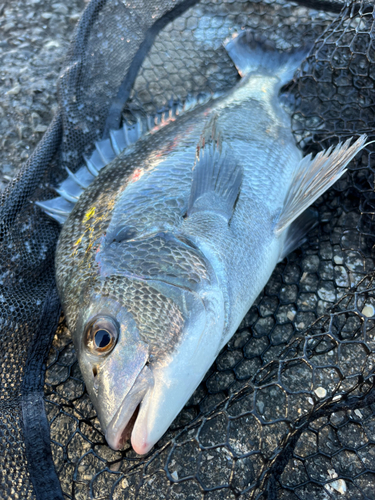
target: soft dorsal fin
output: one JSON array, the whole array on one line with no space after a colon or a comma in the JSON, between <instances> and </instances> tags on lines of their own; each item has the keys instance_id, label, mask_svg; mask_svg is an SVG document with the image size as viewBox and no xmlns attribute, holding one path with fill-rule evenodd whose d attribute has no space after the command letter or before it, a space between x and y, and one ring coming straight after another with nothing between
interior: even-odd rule
<instances>
[{"instance_id":1,"label":"soft dorsal fin","mask_svg":"<svg viewBox=\"0 0 375 500\"><path fill-rule=\"evenodd\" d=\"M354 157L365 145L367 137L365 134L360 136L356 142L350 146L351 138L347 140L344 144L340 143L333 149L331 146L327 151L320 152L313 160L310 154L303 158L296 168L294 178L287 194L281 214L275 228L275 233L280 234L318 198L342 176L346 169L347 165Z\"/></svg>"},{"instance_id":2,"label":"soft dorsal fin","mask_svg":"<svg viewBox=\"0 0 375 500\"><path fill-rule=\"evenodd\" d=\"M225 218L228 223L232 216L235 204L239 194L243 176L243 172L232 151L226 143L222 141L221 137L216 125L217 119L215 114L205 127L197 148L197 160L193 172L192 184L187 214L188 216L198 212L208 212L215 213Z\"/></svg>"}]
</instances>

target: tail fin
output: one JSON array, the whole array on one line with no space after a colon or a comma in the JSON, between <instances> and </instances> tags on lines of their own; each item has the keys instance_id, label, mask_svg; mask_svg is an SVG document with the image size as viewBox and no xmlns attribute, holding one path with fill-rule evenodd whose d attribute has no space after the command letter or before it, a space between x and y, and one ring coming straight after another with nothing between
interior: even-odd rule
<instances>
[{"instance_id":1,"label":"tail fin","mask_svg":"<svg viewBox=\"0 0 375 500\"><path fill-rule=\"evenodd\" d=\"M281 51L276 48L272 41L263 38L257 37L250 31L245 31L224 42L224 46L235 65L241 77L243 77L253 72L265 72L279 77L281 87L291 80L295 72L309 53L311 47L304 47L285 51Z\"/></svg>"}]
</instances>

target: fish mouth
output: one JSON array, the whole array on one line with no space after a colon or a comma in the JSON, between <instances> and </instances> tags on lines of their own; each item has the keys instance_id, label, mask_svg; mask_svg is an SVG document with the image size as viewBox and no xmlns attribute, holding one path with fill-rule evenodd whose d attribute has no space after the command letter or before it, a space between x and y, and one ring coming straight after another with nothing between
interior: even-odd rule
<instances>
[{"instance_id":1,"label":"fish mouth","mask_svg":"<svg viewBox=\"0 0 375 500\"><path fill-rule=\"evenodd\" d=\"M115 450L119 450L123 448L125 444L131 436L138 414L142 402L148 390L152 388L154 384L154 378L151 369L146 365L141 371L130 390L124 398L120 406L106 429L105 435L108 445Z\"/></svg>"}]
</instances>

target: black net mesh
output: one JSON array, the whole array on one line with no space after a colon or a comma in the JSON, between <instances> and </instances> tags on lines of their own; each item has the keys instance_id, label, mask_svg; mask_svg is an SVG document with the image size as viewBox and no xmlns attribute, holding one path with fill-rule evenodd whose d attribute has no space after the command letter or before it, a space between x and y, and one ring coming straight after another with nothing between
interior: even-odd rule
<instances>
[{"instance_id":1,"label":"black net mesh","mask_svg":"<svg viewBox=\"0 0 375 500\"><path fill-rule=\"evenodd\" d=\"M364 2L343 6L342 2L312 1L295 4L279 1L145 1L112 2L90 1L79 24L59 81L59 111L34 154L2 196L0 210L0 286L2 351L0 357L0 461L3 474L0 490L3 498L121 499L125 498L212 499L250 498L257 499L374 499L375 486L375 393L373 387L375 343L375 303L373 277L374 149L371 143L351 165L347 174L315 203L320 223L309 235L306 243L277 266L268 284L169 431L147 456L139 458L129 447L119 453L108 448L80 374L71 339L62 318L57 327L59 308L54 285L53 253L59 227L29 201L54 195L45 185L56 183L64 176L62 167L79 168L83 152L89 152L94 142L120 123L121 115L161 111L167 100L230 88L237 82L237 72L222 47L222 41L234 32L247 27L272 39L282 49L311 43L312 51L290 87L293 130L303 152L318 151L343 139L366 132L371 140L375 139L374 118L375 46L373 39L374 7Z\"/></svg>"}]
</instances>

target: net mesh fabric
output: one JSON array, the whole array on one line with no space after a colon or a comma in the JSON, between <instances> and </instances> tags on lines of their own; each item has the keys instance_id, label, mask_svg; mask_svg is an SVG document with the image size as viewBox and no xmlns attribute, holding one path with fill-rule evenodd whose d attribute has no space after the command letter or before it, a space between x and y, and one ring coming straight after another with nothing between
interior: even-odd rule
<instances>
[{"instance_id":1,"label":"net mesh fabric","mask_svg":"<svg viewBox=\"0 0 375 500\"><path fill-rule=\"evenodd\" d=\"M169 431L146 457L137 457L130 447L121 452L112 451L106 444L80 374L70 335L61 319L49 350L59 311L54 289L53 252L59 228L28 201L54 196L45 183L55 183L64 177L64 165L76 171L82 158L119 118L121 110L128 120L137 112L157 112L170 99L231 88L238 80L237 72L222 47L222 40L244 27L271 37L281 49L311 44L313 50L289 89L293 131L300 146L307 153L365 131L373 141L373 100L375 48L372 44L373 6L364 3L352 4L337 15L339 2L309 2L304 5L270 2L226 1L176 2L175 1L91 2L80 20L59 84L60 109L36 152L1 199L1 319L3 347L1 354L0 445L1 467L7 474L0 487L4 498L42 498L47 488L40 488L33 467L35 452L30 437L34 435L32 406L44 396L50 431L53 463L65 498L181 498L230 499L239 497L265 499L345 498L370 500L375 483L375 399L373 385L375 326L375 305L373 275L373 216L374 210L373 145L369 145L350 166L348 173L315 204L320 223L309 235L306 243L277 266L268 284ZM43 390L43 361L48 352L46 377Z\"/></svg>"}]
</instances>

